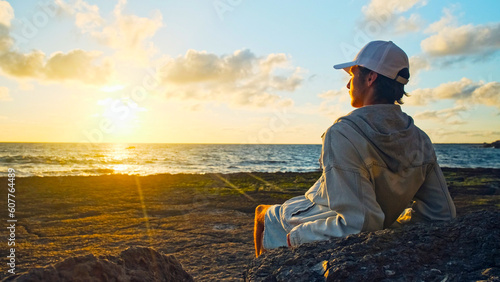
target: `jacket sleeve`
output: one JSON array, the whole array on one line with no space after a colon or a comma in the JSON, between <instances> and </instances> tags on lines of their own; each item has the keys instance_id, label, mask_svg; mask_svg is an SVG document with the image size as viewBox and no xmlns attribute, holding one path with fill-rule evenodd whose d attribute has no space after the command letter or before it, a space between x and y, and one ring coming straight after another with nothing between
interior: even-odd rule
<instances>
[{"instance_id":1,"label":"jacket sleeve","mask_svg":"<svg viewBox=\"0 0 500 282\"><path fill-rule=\"evenodd\" d=\"M354 146L346 137L330 128L325 135L323 142L322 160L324 165L323 180L313 202L327 206L333 212L327 217L303 223L294 227L290 232L290 242L292 246L313 241L327 240L333 237L341 237L367 230L375 230L382 229L384 220L384 214L376 200L375 191L363 162Z\"/></svg>"},{"instance_id":2,"label":"jacket sleeve","mask_svg":"<svg viewBox=\"0 0 500 282\"><path fill-rule=\"evenodd\" d=\"M412 216L416 221L421 220L450 220L456 217L456 211L455 206L451 197L443 174L441 169L437 163L432 165L430 172L429 171L423 184L414 196L414 202L413 207L414 212Z\"/></svg>"}]
</instances>

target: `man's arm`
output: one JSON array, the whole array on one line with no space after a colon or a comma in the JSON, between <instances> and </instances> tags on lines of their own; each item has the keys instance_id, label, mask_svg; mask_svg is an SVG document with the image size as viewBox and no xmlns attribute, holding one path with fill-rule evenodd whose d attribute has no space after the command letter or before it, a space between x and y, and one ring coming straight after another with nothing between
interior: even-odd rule
<instances>
[{"instance_id":1,"label":"man's arm","mask_svg":"<svg viewBox=\"0 0 500 282\"><path fill-rule=\"evenodd\" d=\"M378 230L383 228L384 214L376 201L375 193L371 183L367 178L356 172L347 170L340 168L333 168L325 173L325 181L322 188L328 192L329 208L337 213L336 215L301 224L292 229L289 234L290 242L292 246L304 243L323 240L327 240L333 237L342 237L368 230Z\"/></svg>"},{"instance_id":2,"label":"man's arm","mask_svg":"<svg viewBox=\"0 0 500 282\"><path fill-rule=\"evenodd\" d=\"M344 135L330 128L324 137L322 154L324 167L323 180L315 196L311 196L311 200L326 206L337 214L336 215L303 223L293 228L290 232L289 238L292 246L308 242L330 239L332 237L341 237L367 230L375 230L382 229L385 216L377 201L373 185L369 178L369 174L363 162L354 146Z\"/></svg>"},{"instance_id":3,"label":"man's arm","mask_svg":"<svg viewBox=\"0 0 500 282\"><path fill-rule=\"evenodd\" d=\"M437 163L435 163L427 175L423 184L417 192L414 198L415 202L413 206L414 214L411 216L417 219L430 220L450 220L456 217L456 211L455 206L451 197L443 174L441 169Z\"/></svg>"}]
</instances>

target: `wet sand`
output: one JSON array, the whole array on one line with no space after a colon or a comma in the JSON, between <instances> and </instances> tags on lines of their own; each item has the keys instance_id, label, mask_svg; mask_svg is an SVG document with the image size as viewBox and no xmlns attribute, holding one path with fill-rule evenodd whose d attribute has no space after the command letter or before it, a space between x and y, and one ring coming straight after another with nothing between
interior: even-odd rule
<instances>
[{"instance_id":1,"label":"wet sand","mask_svg":"<svg viewBox=\"0 0 500 282\"><path fill-rule=\"evenodd\" d=\"M119 175L88 177L33 177L16 179L16 274L34 267L41 267L61 261L66 258L92 253L96 255L117 254L131 246L152 247L164 253L174 255L182 264L185 270L198 281L215 280L240 281L246 266L254 257L252 233L253 225L253 211L258 204L269 204L280 203L293 196L303 194L320 176L319 172L305 173L253 173L192 175L188 174L147 176L142 177ZM488 169L443 169L456 205L459 216L472 211L484 209L500 209L500 170ZM7 207L7 178L0 178L0 187L5 187L0 205ZM0 252L1 257L6 258L8 250L6 242ZM4 269L0 278L5 278L8 273ZM8 215L6 210L2 219Z\"/></svg>"}]
</instances>

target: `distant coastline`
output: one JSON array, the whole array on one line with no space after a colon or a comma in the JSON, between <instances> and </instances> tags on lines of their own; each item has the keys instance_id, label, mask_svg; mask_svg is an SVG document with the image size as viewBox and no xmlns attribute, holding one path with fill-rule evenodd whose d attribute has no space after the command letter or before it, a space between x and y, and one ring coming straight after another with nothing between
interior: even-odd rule
<instances>
[{"instance_id":1,"label":"distant coastline","mask_svg":"<svg viewBox=\"0 0 500 282\"><path fill-rule=\"evenodd\" d=\"M492 147L498 149L500 148L500 140L497 140L497 141L490 143L483 143L483 147L486 148L490 148Z\"/></svg>"}]
</instances>

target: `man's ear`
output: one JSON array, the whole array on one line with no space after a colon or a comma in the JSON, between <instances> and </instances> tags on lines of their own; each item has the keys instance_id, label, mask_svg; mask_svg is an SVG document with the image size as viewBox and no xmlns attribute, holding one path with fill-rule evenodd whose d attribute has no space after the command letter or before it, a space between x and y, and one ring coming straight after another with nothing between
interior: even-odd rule
<instances>
[{"instance_id":1,"label":"man's ear","mask_svg":"<svg viewBox=\"0 0 500 282\"><path fill-rule=\"evenodd\" d=\"M370 72L367 76L366 80L368 84L368 86L372 86L372 85L377 78L378 77L378 73L374 72L375 71L370 71Z\"/></svg>"}]
</instances>

